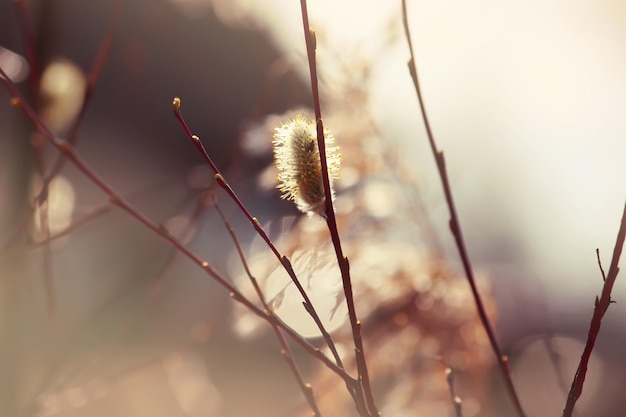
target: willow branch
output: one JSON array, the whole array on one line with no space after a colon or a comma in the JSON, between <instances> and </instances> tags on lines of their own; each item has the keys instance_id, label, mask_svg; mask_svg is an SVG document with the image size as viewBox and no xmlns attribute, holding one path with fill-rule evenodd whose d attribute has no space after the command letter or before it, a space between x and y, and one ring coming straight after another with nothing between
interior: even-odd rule
<instances>
[{"instance_id":1,"label":"willow branch","mask_svg":"<svg viewBox=\"0 0 626 417\"><path fill-rule=\"evenodd\" d=\"M356 312L348 259L343 253L334 210L332 202L332 194L328 169L324 136L324 130L319 93L316 59L316 41L315 32L311 29L309 24L307 4L306 0L300 0L304 34L306 45L317 130L317 139L320 157L322 177L326 205L325 216L341 273L343 286L353 338L360 389L364 396L366 410L360 409L361 414L367 413L372 416L379 416L375 403L366 361L361 332L361 325Z\"/></svg>"},{"instance_id":2,"label":"willow branch","mask_svg":"<svg viewBox=\"0 0 626 417\"><path fill-rule=\"evenodd\" d=\"M407 16L406 0L402 0L402 16L405 33L411 56L408 65L419 103L422 117L433 156L435 160L443 188L450 216L449 225L455 241L462 263L465 274L471 289L481 323L486 332L505 382L506 389L513 403L516 412L519 417L525 416L522 406L512 381L508 364L508 357L504 355L496 337L481 296L478 290L456 209L448 177L443 151L439 150L435 141L427 114L420 86L417 69Z\"/></svg>"},{"instance_id":3,"label":"willow branch","mask_svg":"<svg viewBox=\"0 0 626 417\"><path fill-rule=\"evenodd\" d=\"M619 271L619 262L623 248L626 235L626 204L625 204L610 266L608 272L605 277L604 271L600 262L599 253L597 252L599 266L603 277L604 282L600 298L596 297L594 310L591 321L585 346L575 375L571 386L562 416L565 417L571 417L576 403L582 393L589 361L601 327L602 320L611 303L615 302L611 298L611 293Z\"/></svg>"},{"instance_id":4,"label":"willow branch","mask_svg":"<svg viewBox=\"0 0 626 417\"><path fill-rule=\"evenodd\" d=\"M0 81L13 98L12 102L13 106L21 110L32 123L37 130L60 152L64 153L67 159L73 164L95 185L108 196L110 202L117 206L175 248L191 261L200 267L220 285L230 293L231 298L245 306L254 314L271 324L275 324L308 353L315 358L320 361L349 384L354 384L355 380L341 367L327 357L317 348L313 346L276 316L269 315L249 300L223 276L209 264L168 232L164 227L153 222L129 203L120 195L81 159L68 142L56 136L26 102L21 94L5 72L0 67Z\"/></svg>"}]
</instances>

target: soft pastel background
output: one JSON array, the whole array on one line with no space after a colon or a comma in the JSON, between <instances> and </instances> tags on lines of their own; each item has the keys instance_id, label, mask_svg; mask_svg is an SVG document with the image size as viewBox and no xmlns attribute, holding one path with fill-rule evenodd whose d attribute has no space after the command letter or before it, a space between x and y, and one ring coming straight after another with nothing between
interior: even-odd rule
<instances>
[{"instance_id":1,"label":"soft pastel background","mask_svg":"<svg viewBox=\"0 0 626 417\"><path fill-rule=\"evenodd\" d=\"M463 229L476 271L491 280L498 312L498 335L513 361L514 377L529 416L559 415L565 399L551 366L548 351L561 352L562 381L569 385L584 340L595 297L603 284L594 253L598 247L608 269L625 195L626 162L626 3L619 1L550 1L408 2L416 57L434 134L446 157ZM0 255L0 369L0 415L180 415L209 416L282 415L301 400L271 336L243 342L233 334L229 296L125 213L112 208L51 245L53 266L45 268L45 247L31 247L42 236L34 229ZM188 232L188 245L226 272L232 248L215 213L207 206L194 218L195 201L211 180L198 156L171 114L171 98L180 95L187 120L255 215L277 235L287 227L279 220L296 212L256 181L271 160L271 150L262 143L254 153L246 149L266 116L310 106L306 61L298 1L126 0L112 48L80 131L79 153L108 183L155 220ZM354 83L367 98L366 110L387 147L397 149L412 172L447 261L461 270L447 225L447 212L406 65L408 53L399 15L400 1L310 1L311 22L317 33L323 95L330 120L351 102L342 89ZM8 104L8 94L3 91L0 109L0 248L5 248L27 217L34 163L29 126ZM65 58L88 73L107 28L114 2L59 0L48 2L40 54L44 59ZM626 336L624 299L626 284L620 276L613 293L615 300L605 319L581 406L581 415L616 416L626 400L617 394L626 382ZM69 164L57 186L58 204L52 207L51 230L106 204L106 198ZM24 55L17 16L11 0L0 0L0 47ZM254 235L225 199L220 198L247 245ZM54 281L56 304L54 315L46 309L44 276ZM498 407L507 402L494 376L493 402ZM21 62L0 54L0 65L16 62L18 74ZM416 235L416 245L431 249L432 242ZM54 151L46 150L48 168L57 157Z\"/></svg>"}]
</instances>

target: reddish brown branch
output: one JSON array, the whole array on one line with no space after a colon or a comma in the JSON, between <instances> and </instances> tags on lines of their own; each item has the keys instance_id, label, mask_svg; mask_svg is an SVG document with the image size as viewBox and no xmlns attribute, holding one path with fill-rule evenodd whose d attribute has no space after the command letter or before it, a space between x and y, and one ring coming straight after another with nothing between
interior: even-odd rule
<instances>
[{"instance_id":1,"label":"reddish brown branch","mask_svg":"<svg viewBox=\"0 0 626 417\"><path fill-rule=\"evenodd\" d=\"M107 32L102 41L99 48L91 70L87 77L87 81L80 110L69 131L67 140L71 145L75 145L78 141L78 133L94 92L95 88L108 57L112 46L115 31L121 14L123 0L116 0L113 12ZM41 190L36 198L37 203L43 201L47 195L49 185L52 180L63 168L65 161L64 155L60 154L49 173L44 177Z\"/></svg>"},{"instance_id":2,"label":"reddish brown branch","mask_svg":"<svg viewBox=\"0 0 626 417\"><path fill-rule=\"evenodd\" d=\"M329 333L326 330L309 297L304 288L299 281L288 258L280 253L260 224L258 220L254 217L251 214L226 180L204 147L198 136L194 135L189 128L181 113L180 109L181 101L177 96L173 101L173 111L175 116L196 148L214 172L217 184L222 188L235 203L254 228L257 233L264 241L277 258L288 274L304 300L303 304L306 311L310 314L317 326L332 354L338 366L342 368L344 367L333 340Z\"/></svg>"},{"instance_id":3,"label":"reddish brown branch","mask_svg":"<svg viewBox=\"0 0 626 417\"><path fill-rule=\"evenodd\" d=\"M603 281L606 281L606 275L602 265L600 257L600 252L598 247L596 250L596 252L597 262L602 275Z\"/></svg>"},{"instance_id":4,"label":"reddish brown branch","mask_svg":"<svg viewBox=\"0 0 626 417\"><path fill-rule=\"evenodd\" d=\"M344 256L338 231L336 219L332 201L332 197L324 137L324 130L319 93L316 59L316 41L315 32L311 29L309 24L307 4L306 0L300 0L304 34L307 52L317 132L317 139L320 156L321 168L325 197L326 207L325 216L341 272L343 286L354 343L359 382L360 386L356 394L363 394L365 402L366 410L357 402L357 406L361 414L375 416L379 415L373 396L361 333L361 324L358 318L355 307L348 258Z\"/></svg>"},{"instance_id":5,"label":"reddish brown branch","mask_svg":"<svg viewBox=\"0 0 626 417\"><path fill-rule=\"evenodd\" d=\"M524 417L525 415L512 381L508 365L508 359L503 353L496 338L495 334L476 284L467 249L465 244L450 185L443 152L438 149L430 125L421 91L408 21L406 4L406 0L402 0L402 16L405 33L411 57L408 63L409 70L413 81L420 107L422 117L432 152L438 169L450 215L449 226L453 235L462 263L466 277L469 283L481 322L486 332L503 376L506 388L513 402L514 407L519 417Z\"/></svg>"},{"instance_id":6,"label":"reddish brown branch","mask_svg":"<svg viewBox=\"0 0 626 417\"><path fill-rule=\"evenodd\" d=\"M13 2L17 10L18 19L24 40L26 54L30 67L29 79L32 97L34 102L39 104L41 98L39 95L40 91L42 68L41 60L38 54L38 43L36 40L35 32L29 18L26 2L23 0L14 0ZM54 283L53 264L52 255L50 246L46 244L43 249L43 266L44 284L47 308L50 313L54 313L56 301L56 291ZM44 143L42 138L36 134L31 136L30 140L34 153L34 160L37 171L43 178L45 172ZM45 242L50 238L49 217L49 205L45 198L38 202L38 213L39 227Z\"/></svg>"},{"instance_id":7,"label":"reddish brown branch","mask_svg":"<svg viewBox=\"0 0 626 417\"><path fill-rule=\"evenodd\" d=\"M321 417L321 413L315 399L311 385L305 382L299 369L294 359L290 348L279 327L272 323L272 328L281 347L281 353L307 401L313 412L315 417ZM240 260L249 279L254 288L257 295L267 314L274 314L271 308L268 304L256 278L252 274L237 235L221 209L216 202L215 207L226 228L234 243L239 256Z\"/></svg>"},{"instance_id":8,"label":"reddish brown branch","mask_svg":"<svg viewBox=\"0 0 626 417\"><path fill-rule=\"evenodd\" d=\"M29 75L29 79L32 97L38 97L39 93L40 81L42 68L38 57L34 31L29 18L25 0L12 0L16 8L20 28L21 29L25 47L25 54L30 67Z\"/></svg>"},{"instance_id":9,"label":"reddish brown branch","mask_svg":"<svg viewBox=\"0 0 626 417\"><path fill-rule=\"evenodd\" d=\"M609 306L613 301L611 298L611 293L619 271L619 262L623 248L626 235L626 204L625 204L610 266L606 277L599 258L599 251L597 251L598 261L604 280L601 297L596 297L594 310L589 329L585 347L583 352L575 375L571 386L562 416L565 417L571 417L576 403L582 393L589 361L597 338L601 327L602 320Z\"/></svg>"},{"instance_id":10,"label":"reddish brown branch","mask_svg":"<svg viewBox=\"0 0 626 417\"><path fill-rule=\"evenodd\" d=\"M249 300L224 277L209 264L192 251L179 240L174 237L164 228L153 222L124 199L80 158L68 142L59 138L54 134L25 101L23 97L5 72L0 67L0 81L13 98L12 104L22 111L40 133L60 152L102 191L108 196L111 203L116 205L171 245L191 261L200 267L220 285L228 291L233 299L242 304L254 314L271 324L275 324L308 353L313 357L320 361L332 371L341 377L348 385L357 383L345 370L323 354L319 349L313 346L276 316L268 314Z\"/></svg>"}]
</instances>

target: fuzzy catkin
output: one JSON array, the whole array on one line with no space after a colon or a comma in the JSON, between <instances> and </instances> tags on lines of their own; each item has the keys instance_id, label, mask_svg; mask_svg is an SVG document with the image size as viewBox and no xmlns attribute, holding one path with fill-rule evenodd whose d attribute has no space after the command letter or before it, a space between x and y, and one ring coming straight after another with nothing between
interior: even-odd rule
<instances>
[{"instance_id":1,"label":"fuzzy catkin","mask_svg":"<svg viewBox=\"0 0 626 417\"><path fill-rule=\"evenodd\" d=\"M323 184L319 150L317 140L316 122L307 120L304 116L299 115L275 129L273 137L273 144L275 163L278 170L277 178L279 182L277 186L283 194L281 198L294 201L299 210L309 215L318 214L323 216L326 203ZM338 147L328 146L334 144L334 135L326 128L324 134L329 177L330 181L331 195L334 201L333 181L338 177L341 160L341 156Z\"/></svg>"}]
</instances>

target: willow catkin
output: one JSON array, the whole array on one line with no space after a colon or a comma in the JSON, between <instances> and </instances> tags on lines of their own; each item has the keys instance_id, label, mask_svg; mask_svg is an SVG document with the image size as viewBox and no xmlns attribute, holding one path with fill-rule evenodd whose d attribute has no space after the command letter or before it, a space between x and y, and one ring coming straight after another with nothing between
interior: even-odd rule
<instances>
[{"instance_id":1,"label":"willow catkin","mask_svg":"<svg viewBox=\"0 0 626 417\"><path fill-rule=\"evenodd\" d=\"M277 178L279 182L277 186L283 194L281 198L294 201L299 210L309 215L318 214L324 216L325 198L315 122L307 120L304 116L298 115L293 119L289 120L276 129L273 136L273 146L276 166L278 170ZM326 157L332 198L334 199L333 181L338 177L341 160L341 156L338 147L330 146L334 144L334 137L329 130L325 128L324 135L326 147Z\"/></svg>"}]
</instances>

